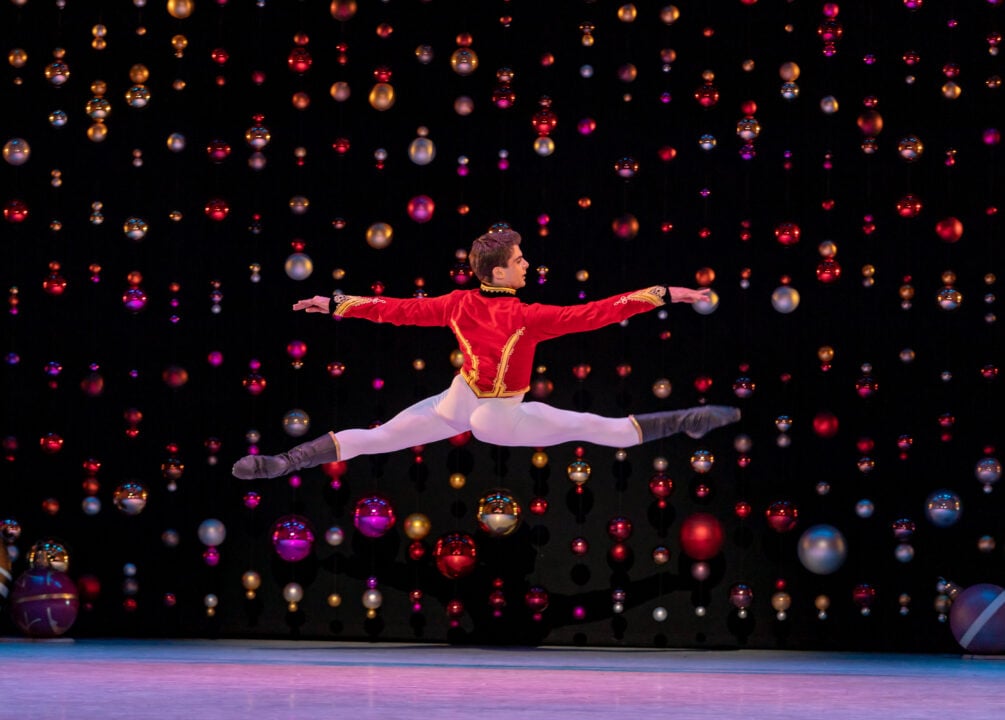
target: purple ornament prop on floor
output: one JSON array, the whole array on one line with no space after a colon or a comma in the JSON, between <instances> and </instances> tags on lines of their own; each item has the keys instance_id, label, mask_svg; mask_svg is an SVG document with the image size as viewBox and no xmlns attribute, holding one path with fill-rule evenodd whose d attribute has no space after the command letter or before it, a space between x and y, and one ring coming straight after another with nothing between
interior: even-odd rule
<instances>
[{"instance_id":1,"label":"purple ornament prop on floor","mask_svg":"<svg viewBox=\"0 0 1005 720\"><path fill-rule=\"evenodd\" d=\"M11 615L14 621L26 635L36 638L51 638L61 636L71 628L77 617L79 606L79 595L76 585L69 576L62 572L45 568L32 568L20 575L14 584L11 593Z\"/></svg>"},{"instance_id":2,"label":"purple ornament prop on floor","mask_svg":"<svg viewBox=\"0 0 1005 720\"><path fill-rule=\"evenodd\" d=\"M976 654L999 654L1005 652L1005 588L991 584L977 584L964 589L954 600L950 610L950 626L954 637L964 650Z\"/></svg>"}]
</instances>

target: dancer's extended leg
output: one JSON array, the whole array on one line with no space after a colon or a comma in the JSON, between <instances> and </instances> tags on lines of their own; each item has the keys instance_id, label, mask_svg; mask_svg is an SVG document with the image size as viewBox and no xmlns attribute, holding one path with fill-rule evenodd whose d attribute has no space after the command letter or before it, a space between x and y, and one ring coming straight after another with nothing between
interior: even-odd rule
<instances>
[{"instance_id":1,"label":"dancer's extended leg","mask_svg":"<svg viewBox=\"0 0 1005 720\"><path fill-rule=\"evenodd\" d=\"M449 438L470 429L467 419L474 407L474 396L464 384L456 381L447 390L410 406L385 423L374 428L345 430L327 434L275 456L251 455L242 458L233 466L233 475L242 479L278 477L302 469L337 460L347 460L360 455L385 453Z\"/></svg>"},{"instance_id":2,"label":"dancer's extended leg","mask_svg":"<svg viewBox=\"0 0 1005 720\"><path fill-rule=\"evenodd\" d=\"M543 403L533 402L519 402L517 398L495 400L482 404L472 415L471 422L473 434L480 440L502 446L549 446L572 441L578 441L613 447L626 447L640 444L640 432L630 418L613 418L592 414L559 409Z\"/></svg>"},{"instance_id":3,"label":"dancer's extended leg","mask_svg":"<svg viewBox=\"0 0 1005 720\"><path fill-rule=\"evenodd\" d=\"M473 434L483 441L506 446L545 446L574 441L581 441L609 447L628 447L682 432L696 439L715 428L738 421L741 413L737 408L721 406L708 406L619 418L611 418L594 414L562 410L543 403L531 402L517 402L517 398L484 403L473 413L471 421Z\"/></svg>"}]
</instances>

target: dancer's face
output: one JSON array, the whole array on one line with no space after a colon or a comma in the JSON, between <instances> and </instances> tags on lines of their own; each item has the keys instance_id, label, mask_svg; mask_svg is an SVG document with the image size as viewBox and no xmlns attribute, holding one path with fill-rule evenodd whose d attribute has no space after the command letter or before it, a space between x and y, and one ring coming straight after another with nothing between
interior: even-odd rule
<instances>
[{"instance_id":1,"label":"dancer's face","mask_svg":"<svg viewBox=\"0 0 1005 720\"><path fill-rule=\"evenodd\" d=\"M506 287L517 289L524 287L526 283L526 272L529 264L524 258L518 245L514 245L511 250L511 255L505 266L496 266L493 270L493 284L498 287Z\"/></svg>"}]
</instances>

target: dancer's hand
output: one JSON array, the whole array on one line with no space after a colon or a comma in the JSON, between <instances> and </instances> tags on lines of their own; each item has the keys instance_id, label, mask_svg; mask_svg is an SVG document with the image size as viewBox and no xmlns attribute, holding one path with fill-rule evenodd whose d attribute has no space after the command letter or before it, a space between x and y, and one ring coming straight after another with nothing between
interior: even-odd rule
<instances>
[{"instance_id":1,"label":"dancer's hand","mask_svg":"<svg viewBox=\"0 0 1005 720\"><path fill-rule=\"evenodd\" d=\"M671 302L675 302L694 303L700 301L708 301L711 292L710 288L691 289L682 287L667 287L669 293Z\"/></svg>"},{"instance_id":2,"label":"dancer's hand","mask_svg":"<svg viewBox=\"0 0 1005 720\"><path fill-rule=\"evenodd\" d=\"M315 296L311 298L299 301L292 306L294 311L304 310L308 313L330 313L330 298L326 296Z\"/></svg>"}]
</instances>

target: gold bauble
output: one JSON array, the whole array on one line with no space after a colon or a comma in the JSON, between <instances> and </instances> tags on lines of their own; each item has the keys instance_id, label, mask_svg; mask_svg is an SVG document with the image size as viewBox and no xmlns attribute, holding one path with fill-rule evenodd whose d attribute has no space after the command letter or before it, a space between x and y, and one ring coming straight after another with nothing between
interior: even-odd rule
<instances>
[{"instance_id":1,"label":"gold bauble","mask_svg":"<svg viewBox=\"0 0 1005 720\"><path fill-rule=\"evenodd\" d=\"M143 84L147 82L150 74L148 68L142 64L135 64L130 68L129 73L130 81L135 84Z\"/></svg>"},{"instance_id":2,"label":"gold bauble","mask_svg":"<svg viewBox=\"0 0 1005 720\"><path fill-rule=\"evenodd\" d=\"M101 142L106 139L108 131L107 127L101 122L96 122L88 128L87 133L88 138L93 142Z\"/></svg>"},{"instance_id":3,"label":"gold bauble","mask_svg":"<svg viewBox=\"0 0 1005 720\"><path fill-rule=\"evenodd\" d=\"M177 19L186 19L193 13L195 4L193 0L168 0L167 5L168 14Z\"/></svg>"},{"instance_id":4,"label":"gold bauble","mask_svg":"<svg viewBox=\"0 0 1005 720\"><path fill-rule=\"evenodd\" d=\"M422 540L428 535L431 529L431 521L425 514L416 512L411 514L406 517L403 524L405 533L410 540Z\"/></svg>"},{"instance_id":5,"label":"gold bauble","mask_svg":"<svg viewBox=\"0 0 1005 720\"><path fill-rule=\"evenodd\" d=\"M393 237L393 229L389 224L382 222L378 222L370 225L366 232L366 242L372 247L376 249L383 249L390 245Z\"/></svg>"},{"instance_id":6,"label":"gold bauble","mask_svg":"<svg viewBox=\"0 0 1005 720\"><path fill-rule=\"evenodd\" d=\"M330 7L331 16L337 21L344 22L350 19L356 14L357 8L357 4L356 0L332 0Z\"/></svg>"},{"instance_id":7,"label":"gold bauble","mask_svg":"<svg viewBox=\"0 0 1005 720\"><path fill-rule=\"evenodd\" d=\"M369 94L369 101L372 107L379 111L385 111L389 109L394 105L395 99L395 92L393 86L388 83L376 83Z\"/></svg>"}]
</instances>

